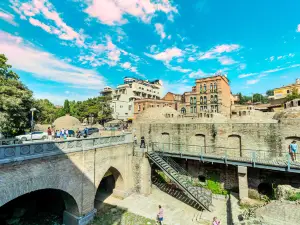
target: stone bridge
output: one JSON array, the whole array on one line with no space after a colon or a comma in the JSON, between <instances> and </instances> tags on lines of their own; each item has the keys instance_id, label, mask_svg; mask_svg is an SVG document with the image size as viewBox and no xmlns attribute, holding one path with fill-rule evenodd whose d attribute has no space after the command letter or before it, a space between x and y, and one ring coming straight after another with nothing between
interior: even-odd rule
<instances>
[{"instance_id":1,"label":"stone bridge","mask_svg":"<svg viewBox=\"0 0 300 225\"><path fill-rule=\"evenodd\" d=\"M115 181L114 189L112 194L120 198L124 198L134 191L136 191L147 194L150 190L150 166L146 158L133 156L132 134L126 134L117 136L95 138L79 139L67 141L35 143L19 145L5 146L0 147L0 208L4 207L14 200L29 193L33 193L42 190L54 190L58 191L64 202L64 207L63 220L65 225L82 224L86 224L92 220L96 211L95 206L97 191L100 183L107 174L112 175Z\"/></svg>"}]
</instances>

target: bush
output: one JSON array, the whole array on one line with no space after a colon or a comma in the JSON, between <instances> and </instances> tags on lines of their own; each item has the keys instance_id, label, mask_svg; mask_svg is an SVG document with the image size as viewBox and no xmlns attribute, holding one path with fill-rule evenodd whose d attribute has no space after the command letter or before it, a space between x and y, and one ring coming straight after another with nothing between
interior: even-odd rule
<instances>
[{"instance_id":1,"label":"bush","mask_svg":"<svg viewBox=\"0 0 300 225\"><path fill-rule=\"evenodd\" d=\"M249 187L248 193L248 197L252 199L260 200L261 198L261 197L258 191L254 189L250 189Z\"/></svg>"},{"instance_id":2,"label":"bush","mask_svg":"<svg viewBox=\"0 0 300 225\"><path fill-rule=\"evenodd\" d=\"M213 194L227 195L228 193L228 191L222 188L220 181L219 183L219 178L217 174L211 174L207 180L206 181L206 187L210 190L211 190Z\"/></svg>"},{"instance_id":3,"label":"bush","mask_svg":"<svg viewBox=\"0 0 300 225\"><path fill-rule=\"evenodd\" d=\"M300 192L298 192L296 193L290 194L288 198L286 199L290 201L295 201L300 200Z\"/></svg>"}]
</instances>

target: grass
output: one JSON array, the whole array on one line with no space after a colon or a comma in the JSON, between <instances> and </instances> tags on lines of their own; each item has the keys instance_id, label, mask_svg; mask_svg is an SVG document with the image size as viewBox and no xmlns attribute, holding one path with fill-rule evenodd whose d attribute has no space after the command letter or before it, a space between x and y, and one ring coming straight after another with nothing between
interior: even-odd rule
<instances>
[{"instance_id":1,"label":"grass","mask_svg":"<svg viewBox=\"0 0 300 225\"><path fill-rule=\"evenodd\" d=\"M152 225L156 224L156 221L131 213L131 212L115 209L115 211L110 211L104 214L103 214L96 216L94 220L90 225L124 225L122 224L129 225Z\"/></svg>"},{"instance_id":2,"label":"grass","mask_svg":"<svg viewBox=\"0 0 300 225\"><path fill-rule=\"evenodd\" d=\"M226 195L228 194L228 191L223 188L222 187L221 183L218 181L220 180L218 175L214 173L213 173L207 178L205 187L211 191L212 191L213 194Z\"/></svg>"},{"instance_id":3,"label":"grass","mask_svg":"<svg viewBox=\"0 0 300 225\"><path fill-rule=\"evenodd\" d=\"M300 200L300 192L296 192L298 193L290 194L289 197L286 199L290 201L295 201Z\"/></svg>"}]
</instances>

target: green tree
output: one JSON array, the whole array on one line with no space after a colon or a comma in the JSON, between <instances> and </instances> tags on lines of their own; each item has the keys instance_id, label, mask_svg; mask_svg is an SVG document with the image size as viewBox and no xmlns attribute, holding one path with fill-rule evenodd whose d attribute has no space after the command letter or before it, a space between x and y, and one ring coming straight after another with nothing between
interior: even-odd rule
<instances>
[{"instance_id":1,"label":"green tree","mask_svg":"<svg viewBox=\"0 0 300 225\"><path fill-rule=\"evenodd\" d=\"M292 91L292 93L288 95L287 94L286 101L290 101L295 99L300 98L300 94L298 93L298 89L297 88L293 88Z\"/></svg>"},{"instance_id":2,"label":"green tree","mask_svg":"<svg viewBox=\"0 0 300 225\"><path fill-rule=\"evenodd\" d=\"M30 109L34 106L34 101L32 96L32 92L19 80L19 76L11 70L11 65L7 64L7 60L8 60L4 54L0 54L0 126L1 132L12 134L17 134L23 132L25 129L30 127L29 119L30 117Z\"/></svg>"},{"instance_id":3,"label":"green tree","mask_svg":"<svg viewBox=\"0 0 300 225\"><path fill-rule=\"evenodd\" d=\"M66 114L70 114L70 105L68 100L65 100L64 104L64 108L62 109L64 109L64 113Z\"/></svg>"},{"instance_id":4,"label":"green tree","mask_svg":"<svg viewBox=\"0 0 300 225\"><path fill-rule=\"evenodd\" d=\"M57 117L58 109L53 105L55 104L51 103L48 99L39 99L35 101L35 108L37 108L36 119L38 123L45 124L52 124Z\"/></svg>"},{"instance_id":5,"label":"green tree","mask_svg":"<svg viewBox=\"0 0 300 225\"><path fill-rule=\"evenodd\" d=\"M273 96L274 94L274 90L267 90L266 93L267 96Z\"/></svg>"}]
</instances>

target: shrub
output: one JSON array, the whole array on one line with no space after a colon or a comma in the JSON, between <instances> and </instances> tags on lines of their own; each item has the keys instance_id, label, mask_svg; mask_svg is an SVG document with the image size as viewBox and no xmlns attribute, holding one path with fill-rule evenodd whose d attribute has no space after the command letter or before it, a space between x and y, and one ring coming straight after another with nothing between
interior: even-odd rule
<instances>
[{"instance_id":1,"label":"shrub","mask_svg":"<svg viewBox=\"0 0 300 225\"><path fill-rule=\"evenodd\" d=\"M261 199L260 196L259 192L257 190L253 189L250 189L249 187L248 193L248 197L252 199L260 200Z\"/></svg>"},{"instance_id":2,"label":"shrub","mask_svg":"<svg viewBox=\"0 0 300 225\"><path fill-rule=\"evenodd\" d=\"M290 201L295 201L300 200L300 192L298 192L296 193L290 194L288 198L286 199Z\"/></svg>"}]
</instances>

